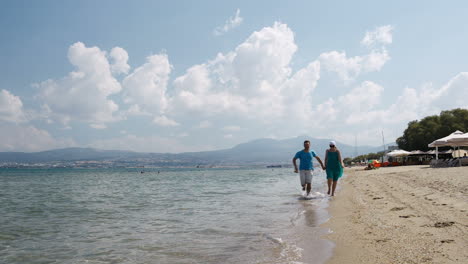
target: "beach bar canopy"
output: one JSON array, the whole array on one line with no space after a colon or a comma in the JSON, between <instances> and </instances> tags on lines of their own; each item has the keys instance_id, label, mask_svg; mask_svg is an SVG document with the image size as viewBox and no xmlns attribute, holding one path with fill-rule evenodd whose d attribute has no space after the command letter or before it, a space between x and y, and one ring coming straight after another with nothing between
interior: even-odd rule
<instances>
[{"instance_id":1,"label":"beach bar canopy","mask_svg":"<svg viewBox=\"0 0 468 264\"><path fill-rule=\"evenodd\" d=\"M452 145L453 146L468 146L468 133L463 133L465 134L459 134L455 135L447 140L447 143Z\"/></svg>"},{"instance_id":2,"label":"beach bar canopy","mask_svg":"<svg viewBox=\"0 0 468 264\"><path fill-rule=\"evenodd\" d=\"M437 151L437 147L444 146L454 146L453 143L455 142L449 142L449 140L453 140L455 138L460 136L464 134L464 133L458 130L454 132L447 136L436 140L429 144L428 143L428 147L436 147L436 149Z\"/></svg>"},{"instance_id":3,"label":"beach bar canopy","mask_svg":"<svg viewBox=\"0 0 468 264\"><path fill-rule=\"evenodd\" d=\"M463 135L467 135L468 133L464 133L458 130L445 137L436 140L429 144L428 143L428 147L435 147L436 149L436 160L438 160L438 147L445 146L449 146L454 147L459 146L457 147L464 146L468 146L468 137Z\"/></svg>"},{"instance_id":4,"label":"beach bar canopy","mask_svg":"<svg viewBox=\"0 0 468 264\"><path fill-rule=\"evenodd\" d=\"M387 156L394 157L400 157L407 156L411 154L412 153L404 150L394 150L386 154Z\"/></svg>"},{"instance_id":5,"label":"beach bar canopy","mask_svg":"<svg viewBox=\"0 0 468 264\"><path fill-rule=\"evenodd\" d=\"M409 155L413 156L414 155L427 155L427 153L419 150L413 150L415 151L411 151Z\"/></svg>"}]
</instances>

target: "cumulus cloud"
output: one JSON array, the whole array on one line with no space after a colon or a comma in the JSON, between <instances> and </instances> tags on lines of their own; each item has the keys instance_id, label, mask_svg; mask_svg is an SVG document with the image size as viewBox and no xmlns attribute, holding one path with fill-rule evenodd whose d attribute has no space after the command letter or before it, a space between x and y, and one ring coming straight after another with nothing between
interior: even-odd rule
<instances>
[{"instance_id":1,"label":"cumulus cloud","mask_svg":"<svg viewBox=\"0 0 468 264\"><path fill-rule=\"evenodd\" d=\"M50 110L50 118L57 120L66 125L72 120L76 120L91 124L95 127L102 127L104 123L115 121L120 119L115 115L119 108L117 104L112 100L107 97L120 92L121 86L119 82L112 76L111 67L106 56L106 52L101 50L97 47L86 47L82 42L78 42L69 47L68 58L71 64L76 67L76 71L69 73L69 75L59 80L50 79L41 83L36 85L40 91L38 97L43 103L43 107Z\"/></svg>"},{"instance_id":2,"label":"cumulus cloud","mask_svg":"<svg viewBox=\"0 0 468 264\"><path fill-rule=\"evenodd\" d=\"M371 72L380 71L382 68L391 58L385 46L392 43L392 35L393 27L389 25L375 28L375 31L367 32L361 43L361 44L371 48L369 54L360 56L348 57L345 51L331 51L320 54L319 58L324 70L337 73L340 78L345 81L353 80L361 74Z\"/></svg>"},{"instance_id":3,"label":"cumulus cloud","mask_svg":"<svg viewBox=\"0 0 468 264\"><path fill-rule=\"evenodd\" d=\"M172 126L177 126L180 124L175 121L170 119L165 116L156 116L153 120L153 122L161 126L167 126L165 127Z\"/></svg>"},{"instance_id":4,"label":"cumulus cloud","mask_svg":"<svg viewBox=\"0 0 468 264\"><path fill-rule=\"evenodd\" d=\"M204 120L200 122L197 127L198 128L202 129L203 128L208 128L212 126L212 123L211 122L207 120Z\"/></svg>"},{"instance_id":5,"label":"cumulus cloud","mask_svg":"<svg viewBox=\"0 0 468 264\"><path fill-rule=\"evenodd\" d=\"M386 62L390 60L390 57L386 49L382 49L380 50L375 50L368 54L364 56L357 56L348 58L345 51L341 52L335 51L327 52L320 54L319 59L323 68L328 71L337 73L340 78L345 81L353 80L360 74L369 72L380 71Z\"/></svg>"},{"instance_id":6,"label":"cumulus cloud","mask_svg":"<svg viewBox=\"0 0 468 264\"><path fill-rule=\"evenodd\" d=\"M124 78L122 83L123 87L123 94L124 102L131 105L129 114L138 114L149 113L158 116L165 113L168 103L168 98L166 94L168 80L172 67L169 62L167 54L159 54L155 55L149 56L146 63L134 70L131 74Z\"/></svg>"},{"instance_id":7,"label":"cumulus cloud","mask_svg":"<svg viewBox=\"0 0 468 264\"><path fill-rule=\"evenodd\" d=\"M322 108L331 112L334 119L327 118L319 119L325 130L334 128L333 137L341 141L351 143L354 141L354 137L357 136L359 141L364 141L370 144L381 144L380 134L385 130L389 141L395 140L400 134L395 132L396 130L401 131L405 128L407 122L420 119L430 115L436 115L444 110L458 108L468 109L468 104L465 98L468 98L468 72L462 72L453 77L445 84L436 88L431 84L425 84L418 88L405 87L400 95L391 103L384 108L380 102L384 89L381 85L368 81L366 81L354 88L348 93L338 98L336 103L330 102L327 106ZM316 116L320 116L327 113L320 113L317 108Z\"/></svg>"},{"instance_id":8,"label":"cumulus cloud","mask_svg":"<svg viewBox=\"0 0 468 264\"><path fill-rule=\"evenodd\" d=\"M0 151L22 151L29 152L42 151L57 148L69 147L78 145L71 139L56 139L46 131L30 125L6 124L0 124L0 128L2 140L0 142Z\"/></svg>"},{"instance_id":9,"label":"cumulus cloud","mask_svg":"<svg viewBox=\"0 0 468 264\"><path fill-rule=\"evenodd\" d=\"M224 131L240 131L241 129L241 127L237 126L226 126L222 128Z\"/></svg>"},{"instance_id":10,"label":"cumulus cloud","mask_svg":"<svg viewBox=\"0 0 468 264\"><path fill-rule=\"evenodd\" d=\"M341 106L346 109L350 111L360 113L364 113L372 109L379 104L381 97L382 92L385 91L383 87L373 82L369 81L364 81L362 84L352 89L350 92L343 96L339 97L338 101Z\"/></svg>"},{"instance_id":11,"label":"cumulus cloud","mask_svg":"<svg viewBox=\"0 0 468 264\"><path fill-rule=\"evenodd\" d=\"M378 44L384 45L388 45L392 43L392 40L393 26L389 25L384 25L386 26L381 26L372 31L367 31L363 39L362 38L361 44L365 46L372 46Z\"/></svg>"},{"instance_id":12,"label":"cumulus cloud","mask_svg":"<svg viewBox=\"0 0 468 264\"><path fill-rule=\"evenodd\" d=\"M253 33L232 51L225 54L218 54L216 58L203 64L196 65L188 69L185 74L175 79L174 83L174 96L171 101L172 108L170 112L197 113L203 116L211 116L220 114L250 120L260 120L264 122L270 122L275 118L284 118L288 110L293 109L298 112L309 111L311 94L316 85L319 78L320 62L313 62L293 74L290 64L297 47L294 41L294 35L288 25L276 22L272 27L266 27ZM294 103L302 100L300 105ZM289 104L296 104L292 108Z\"/></svg>"},{"instance_id":13,"label":"cumulus cloud","mask_svg":"<svg viewBox=\"0 0 468 264\"><path fill-rule=\"evenodd\" d=\"M358 56L350 56L344 51L332 51L323 53L304 67L292 71L292 60L298 48L294 39L294 33L286 24L277 22L270 26L256 31L229 52L218 54L210 60L191 66L181 75L170 81L172 66L166 53L149 56L144 64L130 70L127 51L117 46L108 54L96 47L87 47L79 42L70 47L69 60L77 69L61 80L48 80L38 85L42 102L42 111L46 117L67 124L74 120L85 122L95 129L104 129L108 122L119 120L124 112L126 118L136 115L151 119L157 125L168 128L190 124L195 130L217 126L222 132L217 137L234 138L235 131L245 127L260 132L254 136L274 135L288 137L302 133L330 134L330 129L334 130L337 140L354 138L354 134L359 129L368 131L369 136L376 132L375 127L398 126L408 121L423 117L428 114L437 114L440 110L458 107L468 108L465 98L468 98L468 73L460 73L443 86L437 87L428 84L418 88L406 87L395 101L382 107L383 86L372 81L365 81L358 84L344 83L351 89L343 95L332 98L325 98L320 102L314 101L314 93L323 71L335 72L342 80L349 81L355 79L364 73L380 71L391 58L385 46L392 43L392 26L383 27L367 33L361 43L369 47L368 53ZM167 137L142 137L126 134L118 138L95 141L97 147L166 152L188 151L186 145ZM13 114L21 111L21 99L2 91L0 95L0 102L13 102L0 104L0 120L19 120ZM126 108L121 111L111 99L120 96ZM174 137L182 141L186 134L173 132ZM124 74L121 84L112 75ZM193 150L207 149L207 146L193 146Z\"/></svg>"},{"instance_id":14,"label":"cumulus cloud","mask_svg":"<svg viewBox=\"0 0 468 264\"><path fill-rule=\"evenodd\" d=\"M215 29L213 33L218 36L221 35L222 35L231 30L237 27L242 23L243 19L240 15L240 9L237 9L236 13L235 13L234 17L230 17L225 23L223 26L220 26Z\"/></svg>"},{"instance_id":15,"label":"cumulus cloud","mask_svg":"<svg viewBox=\"0 0 468 264\"><path fill-rule=\"evenodd\" d=\"M110 56L113 61L111 65L111 70L113 73L120 74L122 73L127 74L130 68L130 67L127 63L129 57L127 51L122 48L118 47L114 47L110 52Z\"/></svg>"},{"instance_id":16,"label":"cumulus cloud","mask_svg":"<svg viewBox=\"0 0 468 264\"><path fill-rule=\"evenodd\" d=\"M23 104L20 97L14 95L6 90L2 89L0 92L0 121L4 121L17 123L26 122L26 116L23 110Z\"/></svg>"}]
</instances>

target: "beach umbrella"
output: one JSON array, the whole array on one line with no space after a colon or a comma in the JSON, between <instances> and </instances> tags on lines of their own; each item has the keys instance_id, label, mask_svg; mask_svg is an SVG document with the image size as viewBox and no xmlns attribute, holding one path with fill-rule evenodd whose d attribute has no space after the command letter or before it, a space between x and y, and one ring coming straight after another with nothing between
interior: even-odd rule
<instances>
[{"instance_id":1,"label":"beach umbrella","mask_svg":"<svg viewBox=\"0 0 468 264\"><path fill-rule=\"evenodd\" d=\"M454 132L447 136L436 140L427 145L429 146L427 147L431 147L448 146L452 146L449 141L450 140L452 140L457 137L464 134L464 133L458 130Z\"/></svg>"},{"instance_id":2,"label":"beach umbrella","mask_svg":"<svg viewBox=\"0 0 468 264\"><path fill-rule=\"evenodd\" d=\"M454 135L450 138L447 141L447 143L452 145L453 146L468 146L468 133L463 133L465 134L458 134Z\"/></svg>"},{"instance_id":3,"label":"beach umbrella","mask_svg":"<svg viewBox=\"0 0 468 264\"><path fill-rule=\"evenodd\" d=\"M447 141L456 137L455 136L463 135L464 133L458 130L454 132L447 136L436 140L427 145L429 146L427 147L435 147L436 149L436 160L438 160L438 147L441 146L453 146L452 144Z\"/></svg>"},{"instance_id":4,"label":"beach umbrella","mask_svg":"<svg viewBox=\"0 0 468 264\"><path fill-rule=\"evenodd\" d=\"M413 150L415 151L411 151L409 155L424 155L427 153L419 150Z\"/></svg>"},{"instance_id":5,"label":"beach umbrella","mask_svg":"<svg viewBox=\"0 0 468 264\"><path fill-rule=\"evenodd\" d=\"M404 150L394 150L392 151L388 153L387 152L387 156L394 157L402 157L407 156L411 154L412 153Z\"/></svg>"}]
</instances>

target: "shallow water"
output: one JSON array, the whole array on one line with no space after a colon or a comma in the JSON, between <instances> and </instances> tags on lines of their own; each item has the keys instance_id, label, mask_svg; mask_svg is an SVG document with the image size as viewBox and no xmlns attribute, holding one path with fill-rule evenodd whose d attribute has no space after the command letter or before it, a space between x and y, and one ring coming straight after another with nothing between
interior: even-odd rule
<instances>
[{"instance_id":1,"label":"shallow water","mask_svg":"<svg viewBox=\"0 0 468 264\"><path fill-rule=\"evenodd\" d=\"M306 200L300 198L299 176L288 169L195 169L149 170L142 174L137 169L1 169L0 174L0 263L321 263L330 253L330 244L319 238L324 232L318 225L327 219L326 207L328 199L319 195L316 199ZM324 191L325 177L317 174L313 181L313 191Z\"/></svg>"}]
</instances>

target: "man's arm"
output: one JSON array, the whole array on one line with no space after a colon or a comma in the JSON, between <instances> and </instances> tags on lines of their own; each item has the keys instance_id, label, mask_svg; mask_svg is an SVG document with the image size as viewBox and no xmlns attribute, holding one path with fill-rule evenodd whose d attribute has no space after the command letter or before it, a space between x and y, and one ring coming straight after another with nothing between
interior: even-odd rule
<instances>
[{"instance_id":1,"label":"man's arm","mask_svg":"<svg viewBox=\"0 0 468 264\"><path fill-rule=\"evenodd\" d=\"M326 170L325 169L325 167L321 160L318 156L315 156L315 157L317 160L321 165L322 169Z\"/></svg>"},{"instance_id":2,"label":"man's arm","mask_svg":"<svg viewBox=\"0 0 468 264\"><path fill-rule=\"evenodd\" d=\"M298 170L296 162L297 158L293 158L293 160L292 161L295 169L294 172L297 173L298 173Z\"/></svg>"}]
</instances>

